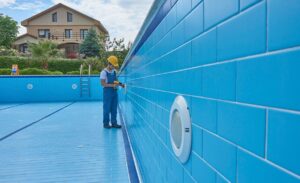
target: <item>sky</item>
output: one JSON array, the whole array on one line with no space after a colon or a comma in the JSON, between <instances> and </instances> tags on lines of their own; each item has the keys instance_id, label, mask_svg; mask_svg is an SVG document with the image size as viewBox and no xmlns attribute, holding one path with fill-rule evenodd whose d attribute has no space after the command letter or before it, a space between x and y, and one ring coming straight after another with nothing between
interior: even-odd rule
<instances>
[{"instance_id":1,"label":"sky","mask_svg":"<svg viewBox=\"0 0 300 183\"><path fill-rule=\"evenodd\" d=\"M26 33L26 28L21 26L20 22L58 3L62 3L81 12L98 20L102 23L109 32L111 38L125 38L125 42L129 41L133 42L154 0L0 0L0 13L11 17L19 23L19 35Z\"/></svg>"}]
</instances>

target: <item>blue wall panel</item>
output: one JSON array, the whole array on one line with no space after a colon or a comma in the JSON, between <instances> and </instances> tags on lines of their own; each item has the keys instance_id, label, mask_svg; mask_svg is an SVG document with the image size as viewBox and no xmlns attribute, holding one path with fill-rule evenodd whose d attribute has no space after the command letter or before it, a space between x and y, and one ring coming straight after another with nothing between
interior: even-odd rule
<instances>
[{"instance_id":1,"label":"blue wall panel","mask_svg":"<svg viewBox=\"0 0 300 183\"><path fill-rule=\"evenodd\" d=\"M167 0L164 5L154 17L153 22L146 22L148 26L142 39L135 44L135 51L128 56L120 75L124 76L124 80L127 84L127 93L120 92L120 102L127 128L141 173L142 178L145 183L160 182L172 183L177 182L204 182L213 183L236 182L270 182L279 183L283 182L300 183L299 129L300 119L300 87L299 82L300 74L300 51L299 44L300 36L297 32L299 28L299 15L300 9L298 0L187 0L171 1ZM169 115L172 104L177 95L181 95L187 100L192 122L192 151L187 162L182 165L176 157L171 146L169 130Z\"/></svg>"},{"instance_id":2,"label":"blue wall panel","mask_svg":"<svg viewBox=\"0 0 300 183\"><path fill-rule=\"evenodd\" d=\"M238 150L238 171L237 178L238 182L248 183L259 182L264 182L281 183L285 182L292 183L299 183L300 179L295 177L291 175L290 175L274 166L271 164L263 160L253 156L241 150Z\"/></svg>"},{"instance_id":3,"label":"blue wall panel","mask_svg":"<svg viewBox=\"0 0 300 183\"><path fill-rule=\"evenodd\" d=\"M165 19L166 19L166 30L167 32L171 30L176 24L177 19L176 18L176 9L173 8L173 10L172 8L168 14Z\"/></svg>"},{"instance_id":4,"label":"blue wall panel","mask_svg":"<svg viewBox=\"0 0 300 183\"><path fill-rule=\"evenodd\" d=\"M236 151L237 151L235 147L227 142L222 140L221 139L206 132L204 132L203 135L203 155L204 159L230 180L231 182L235 182L236 170Z\"/></svg>"},{"instance_id":5,"label":"blue wall panel","mask_svg":"<svg viewBox=\"0 0 300 183\"><path fill-rule=\"evenodd\" d=\"M207 29L214 25L231 16L232 16L239 11L239 0L204 0L204 9L205 29Z\"/></svg>"},{"instance_id":6,"label":"blue wall panel","mask_svg":"<svg viewBox=\"0 0 300 183\"><path fill-rule=\"evenodd\" d=\"M262 0L240 0L240 8L241 10L245 9L254 4Z\"/></svg>"},{"instance_id":7,"label":"blue wall panel","mask_svg":"<svg viewBox=\"0 0 300 183\"><path fill-rule=\"evenodd\" d=\"M300 46L300 38L299 34L300 26L300 4L298 0L268 0L268 42L270 50L274 50L296 46Z\"/></svg>"},{"instance_id":8,"label":"blue wall panel","mask_svg":"<svg viewBox=\"0 0 300 183\"><path fill-rule=\"evenodd\" d=\"M218 111L217 120L218 118L217 127L217 133L221 136L246 149L264 158L265 150L265 135L266 137L265 131L266 123L265 121L266 117L265 110L256 108L220 102L218 104Z\"/></svg>"},{"instance_id":9,"label":"blue wall panel","mask_svg":"<svg viewBox=\"0 0 300 183\"><path fill-rule=\"evenodd\" d=\"M175 66L175 70L178 70L187 68L191 66L192 64L191 55L192 57L191 50L192 52L191 43L188 43L180 47L176 50L175 51L176 57L174 61L173 59L173 63L168 64L170 65L174 64ZM160 66L164 67L163 65Z\"/></svg>"},{"instance_id":10,"label":"blue wall panel","mask_svg":"<svg viewBox=\"0 0 300 183\"><path fill-rule=\"evenodd\" d=\"M236 64L237 63L233 62L232 63L228 63L219 65L215 65L210 67L207 67L203 68L203 72L202 77L203 81L202 86L203 84L202 90L203 96L205 96L211 98L215 98L229 100L235 100L236 95L235 90L236 92L236 85L235 87L236 81Z\"/></svg>"},{"instance_id":11,"label":"blue wall panel","mask_svg":"<svg viewBox=\"0 0 300 183\"><path fill-rule=\"evenodd\" d=\"M217 61L217 51L216 47L217 43L217 34L216 29L214 29L210 31L204 34L203 34L192 41L192 61L191 66L197 66L212 63Z\"/></svg>"},{"instance_id":12,"label":"blue wall panel","mask_svg":"<svg viewBox=\"0 0 300 183\"><path fill-rule=\"evenodd\" d=\"M268 137L268 151L267 158L271 161L284 167L300 175L300 159L298 158L300 153L300 135L299 130L300 132L300 115L294 114L275 111L269 111L269 115L268 126L269 130Z\"/></svg>"},{"instance_id":13,"label":"blue wall panel","mask_svg":"<svg viewBox=\"0 0 300 183\"><path fill-rule=\"evenodd\" d=\"M203 1L204 0L192 0L192 8L193 8L199 4L199 3Z\"/></svg>"},{"instance_id":14,"label":"blue wall panel","mask_svg":"<svg viewBox=\"0 0 300 183\"><path fill-rule=\"evenodd\" d=\"M196 7L186 18L184 21L184 26L186 27L185 32L185 40L189 40L197 35L198 35L203 32L204 27L203 22L203 3L202 3Z\"/></svg>"},{"instance_id":15,"label":"blue wall panel","mask_svg":"<svg viewBox=\"0 0 300 183\"><path fill-rule=\"evenodd\" d=\"M266 51L266 13L265 2L262 3L248 10L244 13L239 16L233 18L232 20L221 25L217 28L218 44L218 60L226 60L239 57L256 54Z\"/></svg>"},{"instance_id":16,"label":"blue wall panel","mask_svg":"<svg viewBox=\"0 0 300 183\"><path fill-rule=\"evenodd\" d=\"M203 160L196 156L197 155L192 154L192 174L193 176L197 182L201 182L206 183L215 182L216 178L216 174Z\"/></svg>"},{"instance_id":17,"label":"blue wall panel","mask_svg":"<svg viewBox=\"0 0 300 183\"><path fill-rule=\"evenodd\" d=\"M173 49L181 45L185 42L185 30L184 23L183 21L176 25L176 26L172 31L172 42L169 44L171 44Z\"/></svg>"},{"instance_id":18,"label":"blue wall panel","mask_svg":"<svg viewBox=\"0 0 300 183\"><path fill-rule=\"evenodd\" d=\"M251 103L281 108L290 109L300 110L300 94L300 85L296 84L299 80L300 76L299 68L300 70L300 62L298 61L300 58L300 50L293 51L275 54L267 56L258 57L240 62L238 62L237 67L237 100L241 102Z\"/></svg>"},{"instance_id":19,"label":"blue wall panel","mask_svg":"<svg viewBox=\"0 0 300 183\"><path fill-rule=\"evenodd\" d=\"M203 131L199 128L195 126L192 126L192 132L193 130L192 136L192 140L193 138L192 144L194 152L198 154L198 156L201 156L202 158L203 144Z\"/></svg>"},{"instance_id":20,"label":"blue wall panel","mask_svg":"<svg viewBox=\"0 0 300 183\"><path fill-rule=\"evenodd\" d=\"M191 114L192 119L194 124L196 124L210 131L215 132L216 132L217 128L217 103L216 101L203 99L197 98L192 98Z\"/></svg>"},{"instance_id":21,"label":"blue wall panel","mask_svg":"<svg viewBox=\"0 0 300 183\"><path fill-rule=\"evenodd\" d=\"M195 181L191 175L189 174L184 174L184 183L195 183Z\"/></svg>"},{"instance_id":22,"label":"blue wall panel","mask_svg":"<svg viewBox=\"0 0 300 183\"><path fill-rule=\"evenodd\" d=\"M177 10L176 8L177 12L177 22L179 22L191 11L192 5L191 0L178 0L176 6Z\"/></svg>"},{"instance_id":23,"label":"blue wall panel","mask_svg":"<svg viewBox=\"0 0 300 183\"><path fill-rule=\"evenodd\" d=\"M218 175L216 178L216 183L226 183L229 182L222 177Z\"/></svg>"}]
</instances>

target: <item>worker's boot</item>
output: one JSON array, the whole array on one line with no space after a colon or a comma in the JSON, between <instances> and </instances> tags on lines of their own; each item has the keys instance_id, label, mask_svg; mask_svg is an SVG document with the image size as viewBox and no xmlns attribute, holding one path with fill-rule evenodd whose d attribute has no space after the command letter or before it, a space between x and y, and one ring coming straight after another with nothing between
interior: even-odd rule
<instances>
[{"instance_id":1,"label":"worker's boot","mask_svg":"<svg viewBox=\"0 0 300 183\"><path fill-rule=\"evenodd\" d=\"M112 126L110 127L115 128L121 128L122 126L118 124L112 124Z\"/></svg>"},{"instance_id":2,"label":"worker's boot","mask_svg":"<svg viewBox=\"0 0 300 183\"><path fill-rule=\"evenodd\" d=\"M104 123L103 128L108 129L112 128L111 127L109 124L105 124Z\"/></svg>"}]
</instances>

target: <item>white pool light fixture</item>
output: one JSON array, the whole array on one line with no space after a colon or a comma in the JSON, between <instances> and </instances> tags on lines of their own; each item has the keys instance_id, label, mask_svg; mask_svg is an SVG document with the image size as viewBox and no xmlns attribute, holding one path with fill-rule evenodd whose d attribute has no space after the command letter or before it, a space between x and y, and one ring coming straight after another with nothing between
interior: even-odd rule
<instances>
[{"instance_id":1,"label":"white pool light fixture","mask_svg":"<svg viewBox=\"0 0 300 183\"><path fill-rule=\"evenodd\" d=\"M72 86L71 86L73 90L76 90L78 86L76 85L78 84L72 84Z\"/></svg>"},{"instance_id":2,"label":"white pool light fixture","mask_svg":"<svg viewBox=\"0 0 300 183\"><path fill-rule=\"evenodd\" d=\"M172 148L175 154L182 163L185 163L188 159L190 154L191 148L191 123L189 109L186 101L183 96L177 96L175 99L171 108L169 119L170 138L171 140Z\"/></svg>"},{"instance_id":3,"label":"white pool light fixture","mask_svg":"<svg viewBox=\"0 0 300 183\"><path fill-rule=\"evenodd\" d=\"M26 87L27 87L28 90L32 90L33 88L33 84L29 83L28 83Z\"/></svg>"}]
</instances>

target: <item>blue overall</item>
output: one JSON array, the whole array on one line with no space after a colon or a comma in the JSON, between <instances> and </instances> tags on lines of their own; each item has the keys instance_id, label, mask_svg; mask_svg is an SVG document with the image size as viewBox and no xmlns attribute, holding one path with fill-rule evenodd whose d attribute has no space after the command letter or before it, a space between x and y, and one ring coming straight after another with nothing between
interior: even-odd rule
<instances>
[{"instance_id":1,"label":"blue overall","mask_svg":"<svg viewBox=\"0 0 300 183\"><path fill-rule=\"evenodd\" d=\"M117 123L117 113L118 97L117 90L111 87L104 87L103 90L103 123L104 125L108 125L110 120L112 125L116 125ZM108 84L112 84L117 80L116 73L115 71L111 73L105 71L107 75L107 82Z\"/></svg>"}]
</instances>

